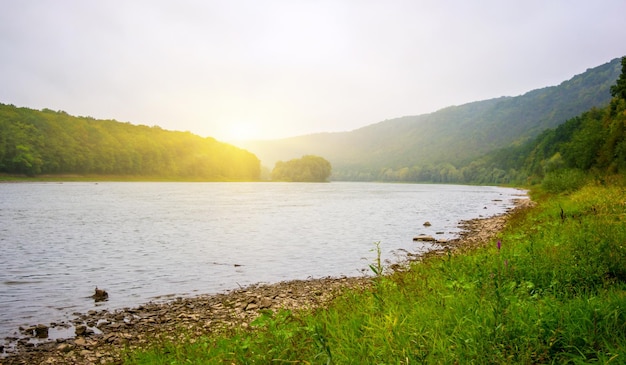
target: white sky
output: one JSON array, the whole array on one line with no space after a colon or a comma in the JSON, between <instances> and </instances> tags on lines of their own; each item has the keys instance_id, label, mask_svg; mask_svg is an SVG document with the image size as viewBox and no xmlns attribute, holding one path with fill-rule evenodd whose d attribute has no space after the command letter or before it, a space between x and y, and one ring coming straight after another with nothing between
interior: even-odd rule
<instances>
[{"instance_id":1,"label":"white sky","mask_svg":"<svg viewBox=\"0 0 626 365\"><path fill-rule=\"evenodd\" d=\"M444 107L502 96L515 96L537 88L554 85L626 53L626 0L475 0L376 0L205 0L0 0L0 102L36 109L48 108L72 114L186 131L227 141L255 138L272 139L318 132L351 130L390 118L428 113Z\"/></svg>"}]
</instances>

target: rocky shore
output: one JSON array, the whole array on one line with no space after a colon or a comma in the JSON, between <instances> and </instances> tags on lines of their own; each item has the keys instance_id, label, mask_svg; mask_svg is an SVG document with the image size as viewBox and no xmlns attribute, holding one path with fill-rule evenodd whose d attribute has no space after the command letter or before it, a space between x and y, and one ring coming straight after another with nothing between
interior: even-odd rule
<instances>
[{"instance_id":1,"label":"rocky shore","mask_svg":"<svg viewBox=\"0 0 626 365\"><path fill-rule=\"evenodd\" d=\"M176 299L165 303L148 303L135 308L127 308L114 311L92 311L79 315L69 324L39 325L21 329L23 337L6 339L0 350L0 364L122 364L121 351L126 348L140 348L156 339L175 340L178 333L184 332L192 337L225 330L236 326L245 327L263 310L316 308L326 304L345 289L367 290L372 279L368 277L341 277L291 281L268 285L255 285L221 294ZM440 250L431 251L425 255L409 257L410 261L422 260L429 256L443 254L450 250L461 250L470 249L490 242L494 236L503 229L509 214L462 222L463 232L458 239L451 240L442 245ZM68 333L68 338L49 339L49 331L64 330ZM532 202L527 199L520 199L517 203L517 209L529 206ZM404 265L396 264L391 268L400 270Z\"/></svg>"}]
</instances>

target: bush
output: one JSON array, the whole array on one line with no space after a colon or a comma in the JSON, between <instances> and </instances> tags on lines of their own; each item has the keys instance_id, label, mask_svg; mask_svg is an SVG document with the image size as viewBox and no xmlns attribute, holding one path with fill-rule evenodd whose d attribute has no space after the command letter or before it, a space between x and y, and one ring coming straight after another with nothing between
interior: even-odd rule
<instances>
[{"instance_id":1,"label":"bush","mask_svg":"<svg viewBox=\"0 0 626 365\"><path fill-rule=\"evenodd\" d=\"M547 174L542 181L542 186L545 191L551 193L564 193L576 191L585 185L587 181L587 177L583 171L575 169L567 169L565 170L560 170L551 172Z\"/></svg>"}]
</instances>

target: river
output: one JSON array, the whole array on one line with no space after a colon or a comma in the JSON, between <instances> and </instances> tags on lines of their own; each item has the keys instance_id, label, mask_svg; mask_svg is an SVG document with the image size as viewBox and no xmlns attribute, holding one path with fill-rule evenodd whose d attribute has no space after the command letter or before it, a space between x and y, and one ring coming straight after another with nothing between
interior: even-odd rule
<instances>
[{"instance_id":1,"label":"river","mask_svg":"<svg viewBox=\"0 0 626 365\"><path fill-rule=\"evenodd\" d=\"M407 253L418 253L430 249L432 245L413 241L413 237L423 233L443 239L455 237L459 233L458 221L501 214L511 207L522 192L516 189L493 187L442 185L364 183L148 183L128 182L72 183L0 183L0 338L18 336L18 326L67 321L77 312L86 312L92 309L115 309L182 296L221 292L254 283L335 276L353 276L365 274L375 257L374 242L380 243L386 263L403 260ZM109 292L109 301L96 303L90 297L97 286Z\"/></svg>"}]
</instances>

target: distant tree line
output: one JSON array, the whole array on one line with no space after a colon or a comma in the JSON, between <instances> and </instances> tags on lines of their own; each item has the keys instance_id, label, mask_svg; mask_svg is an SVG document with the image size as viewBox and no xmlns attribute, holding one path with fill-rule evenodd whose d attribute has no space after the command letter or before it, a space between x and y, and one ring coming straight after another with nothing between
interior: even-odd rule
<instances>
[{"instance_id":1,"label":"distant tree line","mask_svg":"<svg viewBox=\"0 0 626 365\"><path fill-rule=\"evenodd\" d=\"M327 181L331 173L332 168L330 162L319 156L306 155L299 159L293 159L286 162L280 161L277 162L271 174L271 179L275 181L302 182L323 182Z\"/></svg>"},{"instance_id":2,"label":"distant tree line","mask_svg":"<svg viewBox=\"0 0 626 365\"><path fill-rule=\"evenodd\" d=\"M167 131L157 127L140 126L109 120L99 120L89 117L73 117L62 111L57 112L47 109L41 111L0 104L0 172L33 176L41 174L78 174L123 175L201 180L258 180L260 173L260 161L254 154L231 145L219 142L212 138L203 138L188 132Z\"/></svg>"}]
</instances>

